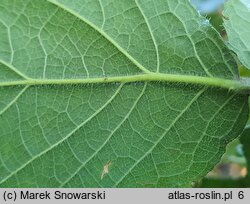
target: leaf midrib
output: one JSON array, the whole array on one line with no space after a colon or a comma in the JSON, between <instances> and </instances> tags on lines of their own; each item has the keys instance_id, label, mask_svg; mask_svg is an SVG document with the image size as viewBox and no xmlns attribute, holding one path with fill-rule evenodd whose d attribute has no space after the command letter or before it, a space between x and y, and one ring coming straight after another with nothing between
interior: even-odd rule
<instances>
[{"instance_id":1,"label":"leaf midrib","mask_svg":"<svg viewBox=\"0 0 250 204\"><path fill-rule=\"evenodd\" d=\"M247 85L238 80L232 80L223 78L208 76L197 76L191 75L159 73L159 59L157 47L155 40L148 23L147 24L153 40L156 49L157 55L157 68L156 72L152 72L143 66L118 44L107 34L100 29L94 24L76 13L72 13L72 11L66 7L55 0L46 0L50 3L57 6L73 15L82 20L96 30L110 42L135 65L142 71L142 74L135 75L119 76L112 76L94 77L71 79L66 78L58 79L47 79L45 78L41 79L31 78L20 71L12 65L0 59L0 63L4 64L6 66L12 71L23 78L25 80L20 80L0 81L0 87L11 86L18 86L23 85L27 86L52 85L88 84L105 83L110 83L117 82L121 83L140 82L148 82L153 81L170 83L169 82L179 83L192 84L222 88L233 90L249 91L250 84ZM145 17L137 3L137 5L144 18Z\"/></svg>"},{"instance_id":2,"label":"leaf midrib","mask_svg":"<svg viewBox=\"0 0 250 204\"><path fill-rule=\"evenodd\" d=\"M232 80L223 78L200 76L190 75L174 74L160 73L148 71L147 73L137 74L138 75L111 76L76 78L64 78L60 79L54 78L49 79L41 78L31 78L22 73L16 68L12 65L0 59L0 63L4 65L19 76L23 77L23 80L0 81L0 87L17 86L30 86L53 85L65 85L88 84L92 84L115 83L121 83L144 82L155 82L176 83L180 83L198 85L207 86L245 92L245 91L249 92L250 86L249 80Z\"/></svg>"},{"instance_id":3,"label":"leaf midrib","mask_svg":"<svg viewBox=\"0 0 250 204\"><path fill-rule=\"evenodd\" d=\"M144 82L157 82L174 83L178 83L194 85L198 85L219 88L227 89L239 92L250 92L250 84L244 82L247 80L233 80L218 78L213 78L200 76L186 75L168 74L149 72L151 73L126 76L99 77L93 78L89 78L67 79L34 79L30 78L25 80L1 81L0 83L0 87L21 86L32 86L55 85L70 85L93 84L116 83L123 83Z\"/></svg>"}]
</instances>

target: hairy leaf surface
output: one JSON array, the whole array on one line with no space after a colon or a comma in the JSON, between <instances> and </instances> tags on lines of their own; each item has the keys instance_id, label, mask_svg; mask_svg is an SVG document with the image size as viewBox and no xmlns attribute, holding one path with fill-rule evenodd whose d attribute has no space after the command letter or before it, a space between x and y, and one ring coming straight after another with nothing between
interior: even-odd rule
<instances>
[{"instance_id":1,"label":"hairy leaf surface","mask_svg":"<svg viewBox=\"0 0 250 204\"><path fill-rule=\"evenodd\" d=\"M0 7L0 181L0 187L164 187L191 186L192 182L201 178L217 163L224 152L226 144L241 133L247 120L248 112L247 96L238 91L236 85L239 81L237 66L230 52L224 44L217 33L208 23L205 18L199 16L188 0L129 0L125 1L109 0L2 0Z\"/></svg>"},{"instance_id":2,"label":"hairy leaf surface","mask_svg":"<svg viewBox=\"0 0 250 204\"><path fill-rule=\"evenodd\" d=\"M224 25L227 32L228 37L229 41L228 43L230 48L236 53L239 59L243 65L250 69L250 43L249 39L250 33L250 0L229 0L225 5L225 9L224 14L228 19L229 20L225 20Z\"/></svg>"}]
</instances>

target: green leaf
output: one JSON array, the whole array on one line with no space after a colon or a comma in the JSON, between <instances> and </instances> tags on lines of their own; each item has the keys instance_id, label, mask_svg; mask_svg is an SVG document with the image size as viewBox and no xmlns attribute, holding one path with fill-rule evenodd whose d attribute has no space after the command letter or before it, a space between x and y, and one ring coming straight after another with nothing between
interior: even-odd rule
<instances>
[{"instance_id":1,"label":"green leaf","mask_svg":"<svg viewBox=\"0 0 250 204\"><path fill-rule=\"evenodd\" d=\"M236 139L227 145L225 154L223 156L220 162L223 164L228 163L235 163L241 165L245 165L246 163L246 161L243 152L242 148L242 144L240 142L239 138Z\"/></svg>"},{"instance_id":2,"label":"green leaf","mask_svg":"<svg viewBox=\"0 0 250 204\"><path fill-rule=\"evenodd\" d=\"M214 179L204 178L200 186L197 187L202 188L248 188L250 187L249 183L249 179L245 178L235 179L236 180L230 179Z\"/></svg>"},{"instance_id":3,"label":"green leaf","mask_svg":"<svg viewBox=\"0 0 250 204\"><path fill-rule=\"evenodd\" d=\"M243 178L232 180L234 179L214 179L204 178L200 186L197 187L202 188L248 188L250 187L249 180L248 178Z\"/></svg>"},{"instance_id":4,"label":"green leaf","mask_svg":"<svg viewBox=\"0 0 250 204\"><path fill-rule=\"evenodd\" d=\"M240 76L244 77L248 77L249 79L250 75L250 70L241 65L238 65L239 67Z\"/></svg>"},{"instance_id":5,"label":"green leaf","mask_svg":"<svg viewBox=\"0 0 250 204\"><path fill-rule=\"evenodd\" d=\"M192 182L198 180L209 172L220 159L225 150L225 146L242 132L248 117L247 95L243 92L250 89L239 81L237 66L231 54L217 33L208 23L204 17L199 16L188 0L173 1L169 0L154 1L150 0L125 1L107 0L41 0L2 0L0 7L0 98L0 187L164 187L191 186Z\"/></svg>"},{"instance_id":6,"label":"green leaf","mask_svg":"<svg viewBox=\"0 0 250 204\"><path fill-rule=\"evenodd\" d=\"M250 126L248 125L245 129L243 133L240 138L241 144L242 142L244 154L247 161L248 175L246 176L250 177L249 170L250 172Z\"/></svg>"},{"instance_id":7,"label":"green leaf","mask_svg":"<svg viewBox=\"0 0 250 204\"><path fill-rule=\"evenodd\" d=\"M247 161L248 174L246 177L238 179L234 179L212 178L205 178L203 179L198 187L207 188L241 188L245 187L244 188L250 187L250 177L249 173L250 167L250 126L247 126L243 132L240 138L240 142L242 143L245 157Z\"/></svg>"},{"instance_id":8,"label":"green leaf","mask_svg":"<svg viewBox=\"0 0 250 204\"><path fill-rule=\"evenodd\" d=\"M248 120L247 124L250 124L250 111L249 113ZM248 105L250 109L250 98L248 98Z\"/></svg>"},{"instance_id":9,"label":"green leaf","mask_svg":"<svg viewBox=\"0 0 250 204\"><path fill-rule=\"evenodd\" d=\"M239 59L243 65L250 69L250 43L249 39L250 33L250 1L248 0L230 0L226 2L225 6L224 15L228 20L226 19L224 23L225 28L227 32L228 38L228 42L229 48L233 50L237 55Z\"/></svg>"}]
</instances>

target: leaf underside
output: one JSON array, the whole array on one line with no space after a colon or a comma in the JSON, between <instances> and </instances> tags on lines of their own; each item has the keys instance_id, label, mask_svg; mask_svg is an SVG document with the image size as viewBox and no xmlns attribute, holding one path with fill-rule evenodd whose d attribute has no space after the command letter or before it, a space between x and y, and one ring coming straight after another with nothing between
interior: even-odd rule
<instances>
[{"instance_id":1,"label":"leaf underside","mask_svg":"<svg viewBox=\"0 0 250 204\"><path fill-rule=\"evenodd\" d=\"M201 178L217 163L224 152L226 144L241 133L248 117L247 95L215 87L181 83L151 82L93 83L73 85L63 83L64 79L83 79L87 81L92 78L134 76L139 74L154 73L172 74L238 80L237 68L233 57L218 35L205 19L197 14L187 0L129 0L125 1L107 0L29 0L2 0L0 7L0 172L0 187L170 187L191 186L192 182ZM45 80L62 80L62 84L52 85L29 85L29 81L34 79ZM14 81L23 81L23 85L10 85Z\"/></svg>"},{"instance_id":2,"label":"leaf underside","mask_svg":"<svg viewBox=\"0 0 250 204\"><path fill-rule=\"evenodd\" d=\"M247 68L250 69L250 43L249 39L250 33L250 0L231 0L226 3L225 7L224 14L228 19L224 21L224 25L227 32L228 38L228 42L229 48L233 50L237 55L242 64Z\"/></svg>"}]
</instances>

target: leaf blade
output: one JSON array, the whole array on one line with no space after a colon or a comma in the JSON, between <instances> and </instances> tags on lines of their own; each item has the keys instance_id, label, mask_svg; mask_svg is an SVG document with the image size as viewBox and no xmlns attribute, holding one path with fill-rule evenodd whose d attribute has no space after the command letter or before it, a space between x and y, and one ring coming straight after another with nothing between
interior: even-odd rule
<instances>
[{"instance_id":1,"label":"leaf blade","mask_svg":"<svg viewBox=\"0 0 250 204\"><path fill-rule=\"evenodd\" d=\"M219 159L225 149L225 144L237 136L241 132L247 117L247 95L228 90L237 84L238 75L234 60L215 31L203 21L187 1L139 1L135 2L101 1L73 1L32 1L24 0L17 2L16 6L10 1L4 1L0 13L0 24L9 25L0 27L2 33L7 33L6 29L10 31L11 47L9 40L5 37L4 46L0 48L0 54L12 47L12 53L0 55L0 59L29 78L18 84L13 84L15 78L7 77L8 81L0 79L1 88L0 93L3 97L10 89L12 93L2 106L4 111L0 114L1 138L0 151L0 186L39 187L109 187L113 186L124 187L190 186L192 181L205 174ZM109 81L115 77L135 77L135 81ZM116 14L107 21L101 20L109 14ZM166 80L159 83L157 76L164 76ZM88 84L76 84L77 80L85 80ZM217 77L208 76L203 67ZM117 36L116 30L126 35ZM130 16L137 17L132 21L128 20ZM149 75L141 74L150 69ZM127 18L121 25L123 15ZM13 20L9 13L15 13ZM169 31L174 21L176 25ZM141 75L148 78L140 80ZM223 134L226 128L229 134ZM224 87L224 81L229 83ZM24 85L30 85L25 90ZM216 111L222 112L217 116ZM206 147L207 142L212 144ZM214 82L219 84L216 88Z\"/></svg>"},{"instance_id":2,"label":"leaf blade","mask_svg":"<svg viewBox=\"0 0 250 204\"><path fill-rule=\"evenodd\" d=\"M229 40L228 44L230 49L232 49L237 55L242 64L248 68L250 67L250 43L249 45L248 37L250 33L250 21L248 20L250 15L249 3L250 3L248 0L242 0L238 1L232 0L233 1L228 1L225 5L224 15L228 17L230 19L224 21L224 24Z\"/></svg>"}]
</instances>

